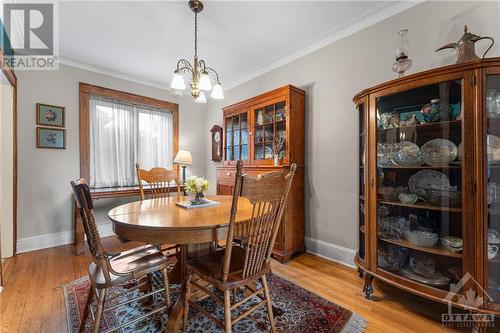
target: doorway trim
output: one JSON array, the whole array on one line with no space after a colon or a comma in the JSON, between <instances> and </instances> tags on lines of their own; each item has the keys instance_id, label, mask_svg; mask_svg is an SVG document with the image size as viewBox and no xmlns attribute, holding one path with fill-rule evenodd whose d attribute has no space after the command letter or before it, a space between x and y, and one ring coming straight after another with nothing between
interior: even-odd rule
<instances>
[{"instance_id":1,"label":"doorway trim","mask_svg":"<svg viewBox=\"0 0 500 333\"><path fill-rule=\"evenodd\" d=\"M13 170L13 222L13 254L15 255L17 251L17 246L16 242L17 238L17 78L13 70L6 61L2 60L5 59L5 54L0 46L0 58L2 61L0 61L0 66L2 71L5 75L13 88L13 166L12 164Z\"/></svg>"}]
</instances>

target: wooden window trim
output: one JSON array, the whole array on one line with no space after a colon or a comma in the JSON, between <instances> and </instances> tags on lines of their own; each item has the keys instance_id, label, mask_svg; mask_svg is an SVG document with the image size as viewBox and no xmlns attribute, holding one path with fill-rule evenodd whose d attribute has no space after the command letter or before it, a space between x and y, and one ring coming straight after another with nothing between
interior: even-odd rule
<instances>
[{"instance_id":1,"label":"wooden window trim","mask_svg":"<svg viewBox=\"0 0 500 333\"><path fill-rule=\"evenodd\" d=\"M90 152L89 131L90 127L89 120L89 99L91 95L95 95L107 98L129 102L157 108L165 109L171 111L173 116L173 155L172 159L174 159L179 149L179 108L178 104L143 96L111 89L79 82L79 97L80 137L80 176L89 182Z\"/></svg>"}]
</instances>

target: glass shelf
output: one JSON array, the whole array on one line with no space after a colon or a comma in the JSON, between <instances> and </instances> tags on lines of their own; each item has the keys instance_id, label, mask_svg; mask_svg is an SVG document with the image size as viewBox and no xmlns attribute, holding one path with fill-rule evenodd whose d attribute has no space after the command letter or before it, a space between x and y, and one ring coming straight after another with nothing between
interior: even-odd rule
<instances>
[{"instance_id":1,"label":"glass shelf","mask_svg":"<svg viewBox=\"0 0 500 333\"><path fill-rule=\"evenodd\" d=\"M417 88L394 94L381 97L376 99L377 123L376 133L377 153L377 259L378 268L428 286L448 291L450 283L457 283L457 274L453 275L450 271L459 272L458 276L462 276L463 264L463 253L450 250L442 242L443 237L451 236L462 239L462 205L461 201L462 181L462 165L458 159L459 147L462 141L462 123L461 119L462 99L462 81L451 81ZM400 192L417 197L417 202L403 202L399 197ZM428 246L422 246L426 241Z\"/></svg>"}]
</instances>

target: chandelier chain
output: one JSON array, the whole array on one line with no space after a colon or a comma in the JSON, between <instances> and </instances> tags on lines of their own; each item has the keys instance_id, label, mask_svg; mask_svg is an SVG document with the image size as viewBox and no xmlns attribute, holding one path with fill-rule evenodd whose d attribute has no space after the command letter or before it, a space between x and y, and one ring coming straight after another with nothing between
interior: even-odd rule
<instances>
[{"instance_id":1,"label":"chandelier chain","mask_svg":"<svg viewBox=\"0 0 500 333\"><path fill-rule=\"evenodd\" d=\"M195 57L197 57L197 50L198 34L198 20L197 15L199 14L195 12Z\"/></svg>"},{"instance_id":2,"label":"chandelier chain","mask_svg":"<svg viewBox=\"0 0 500 333\"><path fill-rule=\"evenodd\" d=\"M202 59L198 59L198 15L203 9L203 4L201 0L189 0L189 7L194 14L194 61L191 65L191 62L185 58L178 60L176 69L170 87L176 92L178 92L186 89L185 76L189 76L190 81L191 95L195 98L195 102L200 103L206 103L205 93L212 90L211 97L215 99L223 99L224 97L218 74L214 69L206 65L205 61Z\"/></svg>"}]
</instances>

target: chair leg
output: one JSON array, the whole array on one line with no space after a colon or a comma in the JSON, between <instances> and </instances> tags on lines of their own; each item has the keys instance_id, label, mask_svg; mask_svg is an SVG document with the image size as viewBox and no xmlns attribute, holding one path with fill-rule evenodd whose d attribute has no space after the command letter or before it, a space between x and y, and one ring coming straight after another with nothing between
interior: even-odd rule
<instances>
[{"instance_id":1,"label":"chair leg","mask_svg":"<svg viewBox=\"0 0 500 333\"><path fill-rule=\"evenodd\" d=\"M168 308L172 307L171 306L170 290L168 274L168 270L169 269L166 268L162 269L163 281L163 286L165 290L164 292L165 294L165 299L167 307Z\"/></svg>"},{"instance_id":2,"label":"chair leg","mask_svg":"<svg viewBox=\"0 0 500 333\"><path fill-rule=\"evenodd\" d=\"M95 320L94 325L93 323L92 333L98 333L100 329L100 326L103 313L104 306L106 295L106 289L102 289L99 293L96 292L98 296L98 300L96 313Z\"/></svg>"},{"instance_id":3,"label":"chair leg","mask_svg":"<svg viewBox=\"0 0 500 333\"><path fill-rule=\"evenodd\" d=\"M186 285L185 295L184 299L183 320L183 331L187 331L188 318L189 314L189 304L191 296L191 286L192 274L189 274L187 278Z\"/></svg>"},{"instance_id":4,"label":"chair leg","mask_svg":"<svg viewBox=\"0 0 500 333\"><path fill-rule=\"evenodd\" d=\"M78 333L83 333L84 331L86 322L88 317L90 305L92 302L94 294L94 288L91 284L88 293L86 303L80 325Z\"/></svg>"},{"instance_id":5,"label":"chair leg","mask_svg":"<svg viewBox=\"0 0 500 333\"><path fill-rule=\"evenodd\" d=\"M271 327L271 332L276 332L274 317L272 310L271 298L270 297L269 290L265 274L262 278L262 283L264 288L264 292L266 300L267 305L268 315L270 321Z\"/></svg>"},{"instance_id":6,"label":"chair leg","mask_svg":"<svg viewBox=\"0 0 500 333\"><path fill-rule=\"evenodd\" d=\"M232 292L233 296L232 294L233 298L233 303L236 303L237 301L237 294L239 290L238 289L240 288L234 288Z\"/></svg>"},{"instance_id":7,"label":"chair leg","mask_svg":"<svg viewBox=\"0 0 500 333\"><path fill-rule=\"evenodd\" d=\"M152 273L148 273L147 276L147 284L148 292L151 292L153 289L153 278Z\"/></svg>"},{"instance_id":8,"label":"chair leg","mask_svg":"<svg viewBox=\"0 0 500 333\"><path fill-rule=\"evenodd\" d=\"M230 302L231 296L231 291L229 290L224 290L224 315L225 329L225 333L231 333L232 331L232 327L231 323L232 319L231 312L231 300Z\"/></svg>"}]
</instances>

